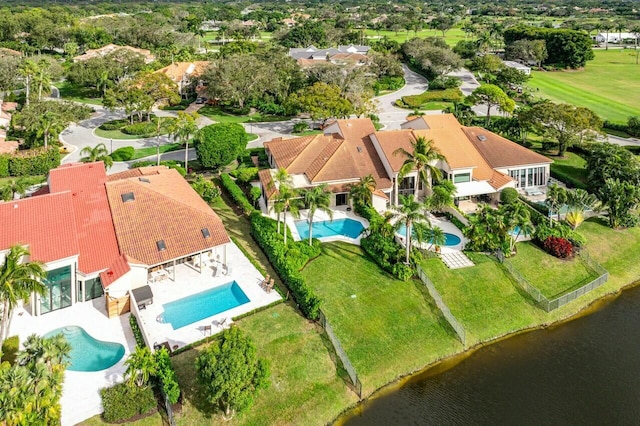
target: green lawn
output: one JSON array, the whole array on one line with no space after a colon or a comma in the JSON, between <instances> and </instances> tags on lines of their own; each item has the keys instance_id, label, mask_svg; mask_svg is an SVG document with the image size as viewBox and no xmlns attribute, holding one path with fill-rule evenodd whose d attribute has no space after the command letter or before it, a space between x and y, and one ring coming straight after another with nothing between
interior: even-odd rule
<instances>
[{"instance_id":1,"label":"green lawn","mask_svg":"<svg viewBox=\"0 0 640 426\"><path fill-rule=\"evenodd\" d=\"M533 89L536 96L549 99L556 102L565 102L590 108L605 119L620 122L626 122L629 116L640 116L640 65L635 65L635 53L629 50L616 49L607 51L601 50L595 51L595 59L588 62L583 70L574 70L553 72L533 71L533 78L526 84Z\"/></svg>"},{"instance_id":2,"label":"green lawn","mask_svg":"<svg viewBox=\"0 0 640 426\"><path fill-rule=\"evenodd\" d=\"M207 117L219 123L237 123L264 122L285 121L290 119L291 117L268 115L262 114L259 112L249 115L234 115L223 111L220 107L214 106L205 106L198 111L198 113Z\"/></svg>"},{"instance_id":3,"label":"green lawn","mask_svg":"<svg viewBox=\"0 0 640 426\"><path fill-rule=\"evenodd\" d=\"M297 133L293 133L293 135L300 137L305 136L320 134L324 133L323 132L322 130L305 130L307 131Z\"/></svg>"},{"instance_id":4,"label":"green lawn","mask_svg":"<svg viewBox=\"0 0 640 426\"><path fill-rule=\"evenodd\" d=\"M443 110L453 105L453 103L447 102L428 102L422 105L421 105L419 109L422 110Z\"/></svg>"},{"instance_id":5,"label":"green lawn","mask_svg":"<svg viewBox=\"0 0 640 426\"><path fill-rule=\"evenodd\" d=\"M586 160L578 154L571 152L565 152L564 158L560 158L556 156L549 157L555 162L551 164L551 172L553 176L565 182L571 183L575 187L584 188L588 188L588 172L586 168Z\"/></svg>"},{"instance_id":6,"label":"green lawn","mask_svg":"<svg viewBox=\"0 0 640 426\"><path fill-rule=\"evenodd\" d=\"M157 147L147 147L134 150L134 154L131 160L135 160L155 155L157 154ZM183 149L183 145L180 143L173 143L171 144L165 144L160 146L160 153L170 152L178 150Z\"/></svg>"},{"instance_id":7,"label":"green lawn","mask_svg":"<svg viewBox=\"0 0 640 426\"><path fill-rule=\"evenodd\" d=\"M323 243L323 255L308 264L302 272L308 283L323 301L323 309L358 373L366 394L410 371L414 371L444 356L460 349L461 345L437 310L423 285L416 281L403 282L395 279L380 269L359 247L345 243Z\"/></svg>"},{"instance_id":8,"label":"green lawn","mask_svg":"<svg viewBox=\"0 0 640 426\"><path fill-rule=\"evenodd\" d=\"M436 258L424 260L420 265L432 281L455 317L462 323L466 330L467 344L471 345L501 335L510 330L517 330L543 318L545 313L534 305L534 301L517 288L504 268L492 257L482 254L470 253L469 257L476 264L472 268L448 269L441 260Z\"/></svg>"},{"instance_id":9,"label":"green lawn","mask_svg":"<svg viewBox=\"0 0 640 426\"><path fill-rule=\"evenodd\" d=\"M8 177L0 178L0 187L1 187L13 180L24 180L29 186L41 183L46 180L46 175L34 175L36 176L13 177Z\"/></svg>"},{"instance_id":10,"label":"green lawn","mask_svg":"<svg viewBox=\"0 0 640 426\"><path fill-rule=\"evenodd\" d=\"M517 244L517 255L510 258L511 262L527 281L539 290L546 297L551 300L580 287L595 279L598 275L584 264L579 258L568 260L559 259L548 254L530 242L522 242Z\"/></svg>"},{"instance_id":11,"label":"green lawn","mask_svg":"<svg viewBox=\"0 0 640 426\"><path fill-rule=\"evenodd\" d=\"M96 98L92 97L93 92L85 89L78 88L72 85L68 81L57 83L53 85L58 88L62 99L96 105L102 105L102 98Z\"/></svg>"},{"instance_id":12,"label":"green lawn","mask_svg":"<svg viewBox=\"0 0 640 426\"><path fill-rule=\"evenodd\" d=\"M288 304L281 304L238 321L238 326L252 338L258 349L258 355L269 360L271 375L271 387L259 392L251 409L238 415L230 422L225 422L215 413L203 397L195 377L194 360L204 345L171 358L187 403L178 419L178 425L198 426L208 424L253 425L286 424L297 425L321 424L337 416L347 406L356 402L357 398L346 386L337 373L326 343L318 332L315 325L306 320Z\"/></svg>"},{"instance_id":13,"label":"green lawn","mask_svg":"<svg viewBox=\"0 0 640 426\"><path fill-rule=\"evenodd\" d=\"M371 41L374 41L382 38L386 36L391 40L396 41L402 44L402 43L415 37L423 38L430 37L438 37L442 38L442 32L431 29L424 29L415 33L413 30L408 32L405 30L397 32L384 30L379 32L368 28L365 32L366 37ZM461 28L457 27L458 28L453 28L446 32L444 38L447 44L454 47L458 41L465 40L465 35ZM467 41L471 38L467 37Z\"/></svg>"}]
</instances>

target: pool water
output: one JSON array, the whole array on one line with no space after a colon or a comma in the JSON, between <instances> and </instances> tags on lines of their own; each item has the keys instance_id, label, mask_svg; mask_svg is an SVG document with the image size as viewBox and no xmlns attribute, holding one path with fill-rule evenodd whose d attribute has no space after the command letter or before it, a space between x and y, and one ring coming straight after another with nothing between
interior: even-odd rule
<instances>
[{"instance_id":1,"label":"pool water","mask_svg":"<svg viewBox=\"0 0 640 426\"><path fill-rule=\"evenodd\" d=\"M168 303L163 305L164 311L158 319L160 323L170 323L174 330L188 325L214 315L218 314L249 302L250 300L235 281Z\"/></svg>"},{"instance_id":2,"label":"pool water","mask_svg":"<svg viewBox=\"0 0 640 426\"><path fill-rule=\"evenodd\" d=\"M355 239L359 236L364 228L361 222L347 218L345 219L338 219L330 221L313 222L313 237L317 238L338 236L340 235ZM301 221L296 221L295 224L301 239L309 239L309 225L307 221L303 220Z\"/></svg>"},{"instance_id":3,"label":"pool water","mask_svg":"<svg viewBox=\"0 0 640 426\"><path fill-rule=\"evenodd\" d=\"M457 236L453 234L447 233L445 232L446 241L445 242L444 246L455 246L461 243L461 239ZM406 226L402 223L396 231L396 234L401 235L399 236L405 237L406 235ZM415 236L415 234L412 229L412 235ZM431 243L431 241L428 242Z\"/></svg>"},{"instance_id":4,"label":"pool water","mask_svg":"<svg viewBox=\"0 0 640 426\"><path fill-rule=\"evenodd\" d=\"M85 331L82 327L76 326L66 326L46 333L43 337L51 337L61 333L64 336L71 347L70 358L70 365L67 369L71 371L88 372L92 372L106 369L114 365L121 360L125 352L125 348L121 343L100 341L94 338Z\"/></svg>"}]
</instances>

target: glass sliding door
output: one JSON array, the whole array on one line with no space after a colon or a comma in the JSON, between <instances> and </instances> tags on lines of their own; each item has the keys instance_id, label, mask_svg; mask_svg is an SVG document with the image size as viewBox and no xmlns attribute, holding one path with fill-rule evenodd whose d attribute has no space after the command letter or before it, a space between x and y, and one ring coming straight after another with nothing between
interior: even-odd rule
<instances>
[{"instance_id":1,"label":"glass sliding door","mask_svg":"<svg viewBox=\"0 0 640 426\"><path fill-rule=\"evenodd\" d=\"M85 301L91 300L99 297L103 295L103 288L99 277L98 277L85 281L85 290L86 292Z\"/></svg>"},{"instance_id":2,"label":"glass sliding door","mask_svg":"<svg viewBox=\"0 0 640 426\"><path fill-rule=\"evenodd\" d=\"M72 273L70 265L65 267L46 272L48 273L45 282L47 289L44 295L41 296L40 309L41 314L68 307L72 305Z\"/></svg>"}]
</instances>

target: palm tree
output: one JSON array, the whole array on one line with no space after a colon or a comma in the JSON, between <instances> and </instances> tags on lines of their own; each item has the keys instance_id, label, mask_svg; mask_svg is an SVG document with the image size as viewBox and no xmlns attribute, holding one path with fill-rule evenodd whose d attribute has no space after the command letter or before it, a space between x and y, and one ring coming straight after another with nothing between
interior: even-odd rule
<instances>
[{"instance_id":1,"label":"palm tree","mask_svg":"<svg viewBox=\"0 0 640 426\"><path fill-rule=\"evenodd\" d=\"M294 218L299 218L299 210L301 205L299 195L295 189L285 185L280 187L279 192L279 196L282 203L283 209L284 237L284 241L285 247L287 244L287 232L286 221L287 211L289 211Z\"/></svg>"},{"instance_id":2,"label":"palm tree","mask_svg":"<svg viewBox=\"0 0 640 426\"><path fill-rule=\"evenodd\" d=\"M627 23L621 20L619 21L617 21L614 25L616 30L618 30L619 34L618 44L622 44L622 33L627 27Z\"/></svg>"},{"instance_id":3,"label":"palm tree","mask_svg":"<svg viewBox=\"0 0 640 426\"><path fill-rule=\"evenodd\" d=\"M93 147L89 146L85 147L80 151L80 155L84 156L79 161L86 163L101 161L103 161L107 169L113 166L113 159L109 154L105 144L101 143Z\"/></svg>"},{"instance_id":4,"label":"palm tree","mask_svg":"<svg viewBox=\"0 0 640 426\"><path fill-rule=\"evenodd\" d=\"M32 293L44 294L47 288L43 281L46 277L46 273L42 266L39 262L21 262L31 254L28 249L22 246L17 245L11 247L3 262L0 266L0 301L2 304L2 321L0 331L0 348L8 332L8 327L12 312L15 307L20 300L27 300Z\"/></svg>"},{"instance_id":5,"label":"palm tree","mask_svg":"<svg viewBox=\"0 0 640 426\"><path fill-rule=\"evenodd\" d=\"M25 105L28 106L30 101L30 91L33 77L39 72L38 64L36 64L33 60L25 59L20 68L20 73L25 79L25 95L26 93Z\"/></svg>"},{"instance_id":6,"label":"palm tree","mask_svg":"<svg viewBox=\"0 0 640 426\"><path fill-rule=\"evenodd\" d=\"M41 101L42 97L43 87L51 87L51 75L49 69L48 64L46 60L40 60L38 63L38 71L33 78L38 87L38 101Z\"/></svg>"},{"instance_id":7,"label":"palm tree","mask_svg":"<svg viewBox=\"0 0 640 426\"><path fill-rule=\"evenodd\" d=\"M15 180L10 180L0 191L2 195L2 200L7 201L14 200L18 194L21 196L23 196L29 186L28 182L23 178Z\"/></svg>"},{"instance_id":8,"label":"palm tree","mask_svg":"<svg viewBox=\"0 0 640 426\"><path fill-rule=\"evenodd\" d=\"M582 189L571 190L566 192L566 203L568 210L564 219L575 229L584 221L584 212L589 209L596 209L598 205L598 200L596 196Z\"/></svg>"},{"instance_id":9,"label":"palm tree","mask_svg":"<svg viewBox=\"0 0 640 426\"><path fill-rule=\"evenodd\" d=\"M110 83L109 75L109 71L107 70L106 70L101 73L97 82L96 85L97 90L101 90L102 92L103 98Z\"/></svg>"},{"instance_id":10,"label":"palm tree","mask_svg":"<svg viewBox=\"0 0 640 426\"><path fill-rule=\"evenodd\" d=\"M125 374L131 387L135 385L139 387L145 386L148 382L150 377L156 373L156 362L154 356L147 347L136 347L135 351L131 353L125 362L127 368Z\"/></svg>"},{"instance_id":11,"label":"palm tree","mask_svg":"<svg viewBox=\"0 0 640 426\"><path fill-rule=\"evenodd\" d=\"M406 248L406 262L408 265L410 254L411 246L412 224L417 221L423 221L427 220L423 213L423 205L415 200L415 198L411 196L401 196L401 205L395 207L395 216L398 220L396 225L404 224L406 228L405 242Z\"/></svg>"},{"instance_id":12,"label":"palm tree","mask_svg":"<svg viewBox=\"0 0 640 426\"><path fill-rule=\"evenodd\" d=\"M156 130L155 134L156 138L156 142L157 162L157 166L161 165L160 164L160 135L164 132L164 128L163 126L165 121L163 117L156 117Z\"/></svg>"},{"instance_id":13,"label":"palm tree","mask_svg":"<svg viewBox=\"0 0 640 426\"><path fill-rule=\"evenodd\" d=\"M398 174L398 179L402 179L406 175L415 170L418 172L418 180L428 187L430 187L431 176L436 181L440 180L442 176L440 169L434 163L439 160L445 160L445 158L434 145L433 140L428 140L422 136L418 136L411 143L413 150L409 152L403 148L399 148L392 153L395 155L401 154L406 158ZM417 197L418 185L416 181L414 188L414 197Z\"/></svg>"},{"instance_id":14,"label":"palm tree","mask_svg":"<svg viewBox=\"0 0 640 426\"><path fill-rule=\"evenodd\" d=\"M431 244L430 249L435 245L436 249L436 253L440 251L440 247L446 244L446 235L444 231L439 227L435 226L430 228L429 237L429 241Z\"/></svg>"},{"instance_id":15,"label":"palm tree","mask_svg":"<svg viewBox=\"0 0 640 426\"><path fill-rule=\"evenodd\" d=\"M182 141L185 145L185 170L188 170L188 158L189 140L198 130L197 120L199 116L197 112L189 113L179 111L173 135L175 141Z\"/></svg>"},{"instance_id":16,"label":"palm tree","mask_svg":"<svg viewBox=\"0 0 640 426\"><path fill-rule=\"evenodd\" d=\"M560 187L556 184L552 184L549 188L547 192L547 198L545 202L550 210L549 220L551 225L552 221L551 213L555 211L557 214L557 220L560 221L560 211L561 207L565 205L567 200L567 192L564 188Z\"/></svg>"},{"instance_id":17,"label":"palm tree","mask_svg":"<svg viewBox=\"0 0 640 426\"><path fill-rule=\"evenodd\" d=\"M431 211L440 211L447 207L452 207L454 204L454 196L457 190L457 189L451 180L444 180L433 186L431 195L424 200L426 210Z\"/></svg>"},{"instance_id":18,"label":"palm tree","mask_svg":"<svg viewBox=\"0 0 640 426\"><path fill-rule=\"evenodd\" d=\"M601 25L602 30L604 30L606 34L605 43L605 50L608 50L608 37L609 33L614 27L613 23L609 21L603 21L602 20Z\"/></svg>"},{"instance_id":19,"label":"palm tree","mask_svg":"<svg viewBox=\"0 0 640 426\"><path fill-rule=\"evenodd\" d=\"M371 174L360 178L359 182L350 186L349 195L356 205L357 204L369 206L371 205L371 200L372 194L376 189L377 184L375 180Z\"/></svg>"},{"instance_id":20,"label":"palm tree","mask_svg":"<svg viewBox=\"0 0 640 426\"><path fill-rule=\"evenodd\" d=\"M515 248L515 244L518 238L524 231L526 235L531 232L527 232L532 226L531 224L529 208L520 202L516 202L502 206L502 215L507 225L510 238L509 241L509 247L510 253L513 253ZM513 230L518 229L518 232L514 234Z\"/></svg>"},{"instance_id":21,"label":"palm tree","mask_svg":"<svg viewBox=\"0 0 640 426\"><path fill-rule=\"evenodd\" d=\"M327 213L331 220L333 220L333 212L330 208L331 200L331 192L328 191L326 182L322 184L303 191L303 197L305 205L308 207L309 241L309 245L312 245L313 219L316 210L320 210Z\"/></svg>"},{"instance_id":22,"label":"palm tree","mask_svg":"<svg viewBox=\"0 0 640 426\"><path fill-rule=\"evenodd\" d=\"M67 366L71 347L62 333L46 338L34 334L27 337L24 343L24 350L18 354L17 360L20 365L24 365L33 363L42 362L47 368L49 372L54 372L57 365Z\"/></svg>"},{"instance_id":23,"label":"palm tree","mask_svg":"<svg viewBox=\"0 0 640 426\"><path fill-rule=\"evenodd\" d=\"M290 187L292 184L292 179L291 177L285 168L279 168L274 175L271 184L276 186L276 189L280 190L280 188L285 187ZM277 214L277 228L278 234L280 231L280 215L284 210L284 205L278 196L274 204L273 209Z\"/></svg>"},{"instance_id":24,"label":"palm tree","mask_svg":"<svg viewBox=\"0 0 640 426\"><path fill-rule=\"evenodd\" d=\"M631 32L634 36L636 56L636 65L638 65L639 64L640 50L638 50L638 40L640 37L640 25L634 25L630 30Z\"/></svg>"},{"instance_id":25,"label":"palm tree","mask_svg":"<svg viewBox=\"0 0 640 426\"><path fill-rule=\"evenodd\" d=\"M50 111L46 111L38 120L33 122L29 127L36 132L36 136L39 138L42 137L44 142L44 147L47 149L50 135L59 134L64 128L59 119L57 115Z\"/></svg>"}]
</instances>

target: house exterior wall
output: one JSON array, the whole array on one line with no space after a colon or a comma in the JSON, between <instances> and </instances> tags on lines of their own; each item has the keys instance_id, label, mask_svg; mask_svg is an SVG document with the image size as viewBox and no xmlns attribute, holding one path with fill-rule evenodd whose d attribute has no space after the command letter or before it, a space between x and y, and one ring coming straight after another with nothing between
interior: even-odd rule
<instances>
[{"instance_id":1,"label":"house exterior wall","mask_svg":"<svg viewBox=\"0 0 640 426\"><path fill-rule=\"evenodd\" d=\"M375 210L379 212L383 212L383 211L387 210L387 200L381 197L374 195L372 195L372 205Z\"/></svg>"},{"instance_id":2,"label":"house exterior wall","mask_svg":"<svg viewBox=\"0 0 640 426\"><path fill-rule=\"evenodd\" d=\"M511 176L513 171L522 170L528 173L528 169L544 168L544 173L543 182L530 184L527 176L525 179L525 185L523 186L518 182L514 183L514 187L520 188L533 187L546 186L548 182L550 175L550 164L548 163L537 164L533 164L516 166L496 169L496 170L509 176Z\"/></svg>"}]
</instances>

